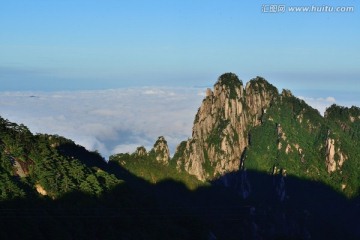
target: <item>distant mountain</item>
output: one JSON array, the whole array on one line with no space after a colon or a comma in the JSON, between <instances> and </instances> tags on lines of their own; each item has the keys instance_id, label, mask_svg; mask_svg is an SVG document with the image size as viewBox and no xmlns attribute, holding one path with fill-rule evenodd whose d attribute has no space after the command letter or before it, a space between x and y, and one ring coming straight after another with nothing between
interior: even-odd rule
<instances>
[{"instance_id":1,"label":"distant mountain","mask_svg":"<svg viewBox=\"0 0 360 240\"><path fill-rule=\"evenodd\" d=\"M251 80L244 86L242 81L233 73L227 73L220 76L213 89L207 89L205 97L195 117L191 138L179 144L172 159L167 158L168 165L175 166L178 172L187 172L203 182L216 179L228 173L243 169L254 170L271 174L290 175L310 180L319 181L331 186L337 191L342 192L350 198L359 195L360 179L360 150L359 146L360 136L360 109L356 107L348 108L334 105L327 109L324 116L301 100L293 96L290 90L284 90L279 94L278 89L260 77ZM114 155L109 159L113 160L118 157Z\"/></svg>"},{"instance_id":2,"label":"distant mountain","mask_svg":"<svg viewBox=\"0 0 360 240\"><path fill-rule=\"evenodd\" d=\"M360 235L360 200L359 196L360 176L360 109L356 107L347 108L334 105L327 109L324 116L301 100L293 96L289 90L280 91L261 77L250 80L245 86L234 73L226 73L220 76L213 89L208 89L194 120L192 138L179 144L172 159L165 138L160 136L149 151L140 145L134 153L121 153L112 155L107 163L97 152L91 152L69 140L57 135L32 134L26 126L0 118L0 238L45 239L110 239L288 239L358 239Z\"/></svg>"}]
</instances>

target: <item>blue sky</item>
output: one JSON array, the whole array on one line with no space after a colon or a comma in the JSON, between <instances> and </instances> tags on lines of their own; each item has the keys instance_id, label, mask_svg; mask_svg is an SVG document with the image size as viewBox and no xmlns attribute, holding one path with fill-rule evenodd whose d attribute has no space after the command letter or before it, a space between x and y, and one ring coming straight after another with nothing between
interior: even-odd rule
<instances>
[{"instance_id":1,"label":"blue sky","mask_svg":"<svg viewBox=\"0 0 360 240\"><path fill-rule=\"evenodd\" d=\"M326 5L333 6L355 6L355 11L351 13L261 13L262 6L280 2L267 0L228 1L210 0L168 0L134 0L130 1L120 0L31 0L1 0L0 8L0 91L19 90L63 90L100 89L141 86L211 86L220 74L231 71L237 73L245 82L259 74L280 88L289 88L302 94L308 90L317 91L347 91L360 92L360 70L359 66L360 42L360 26L359 1L337 0L320 1L295 0L279 1L288 6Z\"/></svg>"},{"instance_id":2,"label":"blue sky","mask_svg":"<svg viewBox=\"0 0 360 240\"><path fill-rule=\"evenodd\" d=\"M223 72L234 72L245 82L256 76L263 76L279 89L286 88L323 113L324 109L333 103L360 106L360 13L360 1L336 0L284 0L280 1L262 0L233 1L221 0L115 0L0 0L0 115L12 121L25 124L34 132L58 134L72 139L91 150L97 149L106 157L113 153L132 151L142 144L150 149L158 136L164 135L168 141L172 153L179 142L190 137L193 119L203 97L205 87L212 86ZM350 13L262 13L262 6L278 3L288 6L354 6L355 11Z\"/></svg>"}]
</instances>

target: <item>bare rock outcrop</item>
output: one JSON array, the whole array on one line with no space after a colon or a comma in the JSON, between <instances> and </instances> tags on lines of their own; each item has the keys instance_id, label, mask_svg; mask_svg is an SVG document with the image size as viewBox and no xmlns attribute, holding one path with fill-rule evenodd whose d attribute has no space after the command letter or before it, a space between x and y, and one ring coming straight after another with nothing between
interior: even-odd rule
<instances>
[{"instance_id":1,"label":"bare rock outcrop","mask_svg":"<svg viewBox=\"0 0 360 240\"><path fill-rule=\"evenodd\" d=\"M227 73L220 76L214 87L213 91L206 89L206 95L196 115L193 127L192 138L178 146L174 156L178 169L186 171L201 180L211 179L224 173L238 170L240 166L240 157L245 148L248 146L248 130L253 126L261 124L261 119L267 108L274 97L278 96L277 89L260 77L252 80L247 84L245 90L241 80L233 73Z\"/></svg>"},{"instance_id":2,"label":"bare rock outcrop","mask_svg":"<svg viewBox=\"0 0 360 240\"><path fill-rule=\"evenodd\" d=\"M157 161L166 165L169 164L170 156L170 152L168 147L167 142L163 136L160 136L157 141L156 141L152 150L150 151L153 152L155 155L155 157ZM146 153L146 150L145 151Z\"/></svg>"},{"instance_id":3,"label":"bare rock outcrop","mask_svg":"<svg viewBox=\"0 0 360 240\"><path fill-rule=\"evenodd\" d=\"M328 173L333 172L336 170L335 153L335 140L330 138L327 138L326 143L326 161L325 161L327 168Z\"/></svg>"},{"instance_id":4,"label":"bare rock outcrop","mask_svg":"<svg viewBox=\"0 0 360 240\"><path fill-rule=\"evenodd\" d=\"M141 146L137 148L134 154L139 157L143 157L148 155L148 154L144 146Z\"/></svg>"},{"instance_id":5,"label":"bare rock outcrop","mask_svg":"<svg viewBox=\"0 0 360 240\"><path fill-rule=\"evenodd\" d=\"M46 196L47 195L47 191L39 184L36 184L35 187L37 192L41 195Z\"/></svg>"},{"instance_id":6,"label":"bare rock outcrop","mask_svg":"<svg viewBox=\"0 0 360 240\"><path fill-rule=\"evenodd\" d=\"M334 172L342 167L344 163L348 158L341 150L340 147L336 147L335 141L336 140L329 137L326 140L326 146L325 144L326 150L326 157L325 162L327 169L328 173Z\"/></svg>"},{"instance_id":7,"label":"bare rock outcrop","mask_svg":"<svg viewBox=\"0 0 360 240\"><path fill-rule=\"evenodd\" d=\"M262 115L265 113L268 106L275 96L278 96L278 90L264 79L260 77L257 77L247 83L245 88L246 94L246 105L248 106L248 110L253 127L254 126L261 124L262 119Z\"/></svg>"}]
</instances>

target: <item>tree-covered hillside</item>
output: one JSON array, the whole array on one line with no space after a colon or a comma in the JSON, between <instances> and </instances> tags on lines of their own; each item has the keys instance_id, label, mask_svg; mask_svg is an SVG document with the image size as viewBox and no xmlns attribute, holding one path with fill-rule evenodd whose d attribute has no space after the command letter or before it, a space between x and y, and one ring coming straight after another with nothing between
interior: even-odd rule
<instances>
[{"instance_id":1,"label":"tree-covered hillside","mask_svg":"<svg viewBox=\"0 0 360 240\"><path fill-rule=\"evenodd\" d=\"M110 161L115 163L127 170L131 173L153 184L155 184L165 180L172 180L177 181L186 185L188 189L194 190L199 187L208 185L209 184L200 181L193 176L185 172L178 171L176 167L176 163L172 160L167 164L161 163L156 160L156 155L152 150L149 154L139 155L137 150L137 152L130 154L129 153L112 155L110 158Z\"/></svg>"},{"instance_id":2,"label":"tree-covered hillside","mask_svg":"<svg viewBox=\"0 0 360 240\"><path fill-rule=\"evenodd\" d=\"M24 198L28 196L36 196L40 195L49 197L55 199L60 197L67 193L75 191L80 191L92 195L98 196L111 189L122 181L99 168L94 167L90 168L79 159L74 156L68 154L63 150L63 146L73 146L73 149L83 149L83 152L87 152L83 147L75 145L72 141L58 136L42 134L33 135L26 126L12 123L7 120L0 118L0 160L1 158L0 172L2 181L0 187L0 199L4 200L16 198ZM100 159L102 158L96 153L89 153L87 154L96 156Z\"/></svg>"},{"instance_id":3,"label":"tree-covered hillside","mask_svg":"<svg viewBox=\"0 0 360 240\"><path fill-rule=\"evenodd\" d=\"M251 141L246 153L245 167L249 169L262 171L272 174L276 174L291 175L307 179L323 182L331 186L338 191L345 193L348 197L353 197L359 195L360 179L360 156L359 139L356 137L360 132L357 126L360 121L358 118L352 122L348 116L342 116L350 109L332 106L327 110L325 118L320 115L318 111L310 107L302 100L298 99L285 91L282 95L270 106L262 116L262 124L252 129L249 134ZM358 112L353 116L360 116ZM339 119L346 119L343 123ZM334 164L333 168L329 168L331 164Z\"/></svg>"}]
</instances>

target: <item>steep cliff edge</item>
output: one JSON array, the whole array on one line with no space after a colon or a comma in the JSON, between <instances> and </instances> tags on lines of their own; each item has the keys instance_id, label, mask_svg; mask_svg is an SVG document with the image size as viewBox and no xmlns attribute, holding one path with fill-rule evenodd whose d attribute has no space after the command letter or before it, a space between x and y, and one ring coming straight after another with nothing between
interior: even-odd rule
<instances>
[{"instance_id":1,"label":"steep cliff edge","mask_svg":"<svg viewBox=\"0 0 360 240\"><path fill-rule=\"evenodd\" d=\"M240 157L249 143L248 138L249 128L261 124L261 117L273 99L279 96L277 89L262 78L258 77L252 80L246 85L245 90L241 80L233 73L227 73L220 76L214 87L213 91L208 89L205 97L195 117L193 129L192 138L185 142L182 142L177 148L174 159L176 161L178 170L183 170L195 176L201 180L211 179L224 173L238 170L240 166Z\"/></svg>"}]
</instances>

